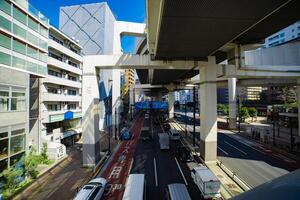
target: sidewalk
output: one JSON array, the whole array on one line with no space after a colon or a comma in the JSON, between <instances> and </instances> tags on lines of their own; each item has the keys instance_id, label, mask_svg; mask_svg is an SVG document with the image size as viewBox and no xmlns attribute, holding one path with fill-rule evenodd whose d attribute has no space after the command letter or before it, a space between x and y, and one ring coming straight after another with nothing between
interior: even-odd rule
<instances>
[{"instance_id":1,"label":"sidewalk","mask_svg":"<svg viewBox=\"0 0 300 200\"><path fill-rule=\"evenodd\" d=\"M206 163L207 167L218 177L221 182L221 194L223 198L228 199L232 197L240 194L244 192L242 188L234 181L233 181L231 177L223 171L217 163ZM197 147L193 147L193 141L190 133L187 138L185 135L184 128L179 124L176 122L171 122L170 125L181 133L183 140L184 145L188 146L193 152L199 152L199 148ZM204 163L203 162L199 156L199 160L196 161ZM199 146L198 144L198 140L196 140L196 145Z\"/></svg>"},{"instance_id":2,"label":"sidewalk","mask_svg":"<svg viewBox=\"0 0 300 200\"><path fill-rule=\"evenodd\" d=\"M49 174L39 179L34 183L26 189L19 195L14 198L16 200L23 200L28 199L35 200L46 199L50 200L65 199L72 199L76 193L78 188L88 180L92 175L92 169L82 168L82 153L77 145L73 147L71 147L68 153L68 158L63 161L57 166L51 170Z\"/></svg>"}]
</instances>

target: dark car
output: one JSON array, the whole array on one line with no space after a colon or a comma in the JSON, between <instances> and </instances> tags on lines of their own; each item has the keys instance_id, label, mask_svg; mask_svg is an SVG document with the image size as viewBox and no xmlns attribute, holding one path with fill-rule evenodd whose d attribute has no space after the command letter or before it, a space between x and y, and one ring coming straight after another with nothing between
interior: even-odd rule
<instances>
[{"instance_id":1,"label":"dark car","mask_svg":"<svg viewBox=\"0 0 300 200\"><path fill-rule=\"evenodd\" d=\"M121 140L130 140L132 137L132 133L130 132L131 131L126 128L124 128L121 130L120 139Z\"/></svg>"},{"instance_id":2,"label":"dark car","mask_svg":"<svg viewBox=\"0 0 300 200\"><path fill-rule=\"evenodd\" d=\"M182 162L193 162L194 160L193 156L191 152L187 147L183 146L180 147L179 146L177 150L178 154L179 157Z\"/></svg>"},{"instance_id":3,"label":"dark car","mask_svg":"<svg viewBox=\"0 0 300 200\"><path fill-rule=\"evenodd\" d=\"M165 123L163 126L163 128L166 130L164 131L168 131L172 128L171 127L169 123Z\"/></svg>"}]
</instances>

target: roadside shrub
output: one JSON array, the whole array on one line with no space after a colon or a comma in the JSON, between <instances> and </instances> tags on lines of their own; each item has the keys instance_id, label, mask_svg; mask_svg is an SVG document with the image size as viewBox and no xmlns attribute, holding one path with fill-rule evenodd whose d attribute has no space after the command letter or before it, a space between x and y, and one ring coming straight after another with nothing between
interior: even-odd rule
<instances>
[{"instance_id":1,"label":"roadside shrub","mask_svg":"<svg viewBox=\"0 0 300 200\"><path fill-rule=\"evenodd\" d=\"M244 123L246 119L249 118L249 113L247 107L242 107L240 111L240 115L242 123L243 121Z\"/></svg>"},{"instance_id":2,"label":"roadside shrub","mask_svg":"<svg viewBox=\"0 0 300 200\"><path fill-rule=\"evenodd\" d=\"M251 106L248 110L249 115L252 119L253 122L253 119L257 117L257 113L258 113L256 108L252 107Z\"/></svg>"}]
</instances>

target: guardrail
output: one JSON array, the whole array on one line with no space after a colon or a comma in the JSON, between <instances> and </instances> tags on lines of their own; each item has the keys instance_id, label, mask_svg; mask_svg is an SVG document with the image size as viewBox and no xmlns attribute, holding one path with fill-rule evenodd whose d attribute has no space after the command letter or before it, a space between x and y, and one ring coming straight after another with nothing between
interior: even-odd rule
<instances>
[{"instance_id":1,"label":"guardrail","mask_svg":"<svg viewBox=\"0 0 300 200\"><path fill-rule=\"evenodd\" d=\"M250 186L243 181L240 177L237 176L235 172L232 171L221 162L222 161L217 160L217 165L233 180L245 191L247 191L251 189L251 186Z\"/></svg>"}]
</instances>

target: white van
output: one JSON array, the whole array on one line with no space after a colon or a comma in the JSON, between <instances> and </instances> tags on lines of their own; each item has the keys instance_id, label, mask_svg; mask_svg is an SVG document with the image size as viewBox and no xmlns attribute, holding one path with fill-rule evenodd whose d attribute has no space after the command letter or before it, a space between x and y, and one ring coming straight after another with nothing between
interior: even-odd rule
<instances>
[{"instance_id":1,"label":"white van","mask_svg":"<svg viewBox=\"0 0 300 200\"><path fill-rule=\"evenodd\" d=\"M180 183L175 183L173 184L169 184L167 187L166 195L168 200L191 200L191 198L185 185Z\"/></svg>"},{"instance_id":2,"label":"white van","mask_svg":"<svg viewBox=\"0 0 300 200\"><path fill-rule=\"evenodd\" d=\"M143 174L130 174L128 178L127 179L125 187L125 192L124 192L122 200L146 200L146 188L145 175Z\"/></svg>"},{"instance_id":3,"label":"white van","mask_svg":"<svg viewBox=\"0 0 300 200\"><path fill-rule=\"evenodd\" d=\"M171 128L169 131L170 139L173 140L180 140L181 137L179 133L176 129Z\"/></svg>"}]
</instances>

